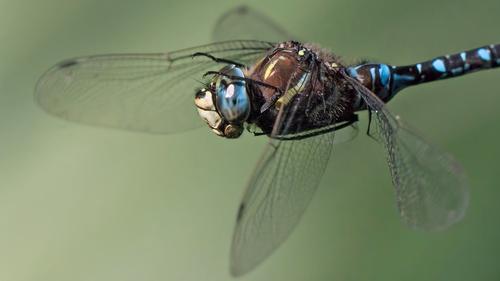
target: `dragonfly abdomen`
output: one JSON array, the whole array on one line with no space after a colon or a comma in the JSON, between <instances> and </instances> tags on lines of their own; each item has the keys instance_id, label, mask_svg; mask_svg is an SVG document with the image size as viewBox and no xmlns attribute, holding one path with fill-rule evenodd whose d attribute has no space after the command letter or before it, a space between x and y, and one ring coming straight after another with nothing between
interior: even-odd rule
<instances>
[{"instance_id":1,"label":"dragonfly abdomen","mask_svg":"<svg viewBox=\"0 0 500 281\"><path fill-rule=\"evenodd\" d=\"M366 87L378 95L383 101L387 102L397 93L406 87L423 83L455 77L481 70L493 68L500 66L500 44L486 46L454 54L439 57L416 64L404 66L392 66L384 64L365 64L351 67L347 69L349 75L358 80Z\"/></svg>"}]
</instances>

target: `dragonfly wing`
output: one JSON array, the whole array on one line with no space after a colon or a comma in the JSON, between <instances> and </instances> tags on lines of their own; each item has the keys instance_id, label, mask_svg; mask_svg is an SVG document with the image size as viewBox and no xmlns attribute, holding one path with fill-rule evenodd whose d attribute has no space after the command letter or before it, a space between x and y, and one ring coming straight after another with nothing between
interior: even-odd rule
<instances>
[{"instance_id":1,"label":"dragonfly wing","mask_svg":"<svg viewBox=\"0 0 500 281\"><path fill-rule=\"evenodd\" d=\"M336 131L334 144L337 145L337 144L341 144L349 142L355 139L359 134L359 128L357 122L347 127L340 130Z\"/></svg>"},{"instance_id":2,"label":"dragonfly wing","mask_svg":"<svg viewBox=\"0 0 500 281\"><path fill-rule=\"evenodd\" d=\"M375 135L384 145L387 151L387 159L396 193L397 203L402 220L412 228L427 230L437 230L445 228L457 222L463 218L468 204L468 190L466 177L460 165L453 157L436 146L431 144L408 128L400 119L392 115L381 100L357 81L346 75L346 79L350 80L374 115L374 120L378 129Z\"/></svg>"},{"instance_id":3,"label":"dragonfly wing","mask_svg":"<svg viewBox=\"0 0 500 281\"><path fill-rule=\"evenodd\" d=\"M202 79L203 74L209 70L218 70L222 66L205 57L192 57L193 53L201 52L247 64L251 64L265 53L273 44L257 41L226 41L169 53L100 55L76 58L64 61L54 66L42 76L36 86L35 97L40 106L50 113L62 118L87 124L152 133L171 133L183 131L202 126L203 122L197 115L193 100L196 90L205 86L197 79Z\"/></svg>"},{"instance_id":4,"label":"dragonfly wing","mask_svg":"<svg viewBox=\"0 0 500 281\"><path fill-rule=\"evenodd\" d=\"M259 264L284 242L296 226L311 200L320 182L328 162L333 146L334 132L299 140L271 140L267 146L254 172L239 208L231 250L231 274L239 276L251 270Z\"/></svg>"},{"instance_id":5,"label":"dragonfly wing","mask_svg":"<svg viewBox=\"0 0 500 281\"><path fill-rule=\"evenodd\" d=\"M287 31L264 14L256 10L244 5L242 5L230 10L222 15L216 23L212 37L215 42L236 39L242 39L259 40L273 42L280 42L295 39Z\"/></svg>"}]
</instances>

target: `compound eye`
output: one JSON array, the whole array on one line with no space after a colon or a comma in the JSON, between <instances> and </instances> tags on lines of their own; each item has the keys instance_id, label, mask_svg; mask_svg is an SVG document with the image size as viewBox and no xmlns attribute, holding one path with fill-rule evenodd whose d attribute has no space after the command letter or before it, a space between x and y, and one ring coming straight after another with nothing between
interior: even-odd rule
<instances>
[{"instance_id":1,"label":"compound eye","mask_svg":"<svg viewBox=\"0 0 500 281\"><path fill-rule=\"evenodd\" d=\"M248 118L250 111L250 100L246 88L245 81L236 79L229 79L221 76L216 85L216 105L219 112L220 112L224 119L231 123L239 123L243 122ZM233 66L231 69L227 70L228 75L235 77L239 77L244 78L244 74L240 69Z\"/></svg>"}]
</instances>

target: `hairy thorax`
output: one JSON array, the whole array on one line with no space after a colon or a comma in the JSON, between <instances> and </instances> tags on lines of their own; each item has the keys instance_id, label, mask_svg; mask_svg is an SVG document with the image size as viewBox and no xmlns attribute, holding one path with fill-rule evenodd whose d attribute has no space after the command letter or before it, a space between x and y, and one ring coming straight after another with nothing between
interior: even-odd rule
<instances>
[{"instance_id":1,"label":"hairy thorax","mask_svg":"<svg viewBox=\"0 0 500 281\"><path fill-rule=\"evenodd\" d=\"M344 81L339 73L344 68L339 59L330 53L310 44L301 44L297 42L289 41L278 45L248 70L247 74L251 79L261 82L265 85L254 86L250 90L252 97L252 114L259 117L249 121L256 124L266 133L271 133L277 117L284 119L281 128L277 128L277 134L293 134L333 125L349 119L354 113L353 107L356 97L354 90Z\"/></svg>"}]
</instances>

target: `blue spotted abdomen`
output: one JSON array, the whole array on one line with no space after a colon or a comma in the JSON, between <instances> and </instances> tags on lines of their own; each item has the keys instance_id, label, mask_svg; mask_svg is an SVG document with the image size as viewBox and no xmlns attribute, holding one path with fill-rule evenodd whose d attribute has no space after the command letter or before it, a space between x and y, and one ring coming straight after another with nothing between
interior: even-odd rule
<instances>
[{"instance_id":1,"label":"blue spotted abdomen","mask_svg":"<svg viewBox=\"0 0 500 281\"><path fill-rule=\"evenodd\" d=\"M350 76L357 79L366 87L378 95L383 101L387 102L399 91L406 87L432 81L455 77L474 72L480 70L494 68L500 66L500 44L498 45L491 45L451 55L447 55L417 64L397 67L384 64L366 64L350 67L347 70Z\"/></svg>"}]
</instances>

